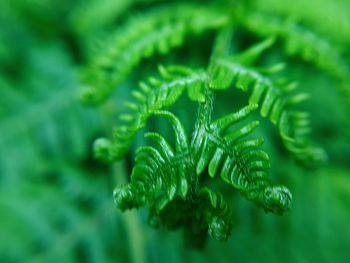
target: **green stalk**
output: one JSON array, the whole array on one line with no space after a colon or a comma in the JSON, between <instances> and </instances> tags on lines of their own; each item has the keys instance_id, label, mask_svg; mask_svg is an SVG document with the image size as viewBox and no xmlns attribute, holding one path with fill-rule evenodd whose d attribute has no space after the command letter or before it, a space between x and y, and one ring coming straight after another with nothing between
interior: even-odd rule
<instances>
[{"instance_id":1,"label":"green stalk","mask_svg":"<svg viewBox=\"0 0 350 263\"><path fill-rule=\"evenodd\" d=\"M123 223L127 235L127 239L130 256L131 262L136 263L146 263L145 246L145 237L143 229L141 225L137 211L133 211L119 212L119 217ZM125 168L125 161L118 161L113 167L113 185L122 185L128 182L128 176L127 172Z\"/></svg>"}]
</instances>

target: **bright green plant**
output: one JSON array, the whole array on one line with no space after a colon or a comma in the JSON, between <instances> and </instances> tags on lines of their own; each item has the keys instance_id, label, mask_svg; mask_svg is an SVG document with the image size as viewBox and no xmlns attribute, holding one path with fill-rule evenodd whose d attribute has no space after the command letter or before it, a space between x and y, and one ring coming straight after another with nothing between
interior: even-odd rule
<instances>
[{"instance_id":1,"label":"bright green plant","mask_svg":"<svg viewBox=\"0 0 350 263\"><path fill-rule=\"evenodd\" d=\"M83 100L89 103L99 103L112 93L145 58L150 61L158 54L163 56L186 44L187 38L199 38L207 32L217 36L210 55L202 54L210 61L208 65L199 69L190 65L159 66L160 78L152 77L146 82L141 82L138 89L131 91L134 101L125 103L130 112L119 116L122 121L114 131L112 141L104 138L96 140L94 147L95 157L105 161L119 160L128 153L138 132L146 127L152 117L166 119L174 129L175 138L173 143L163 137L161 131L145 133L145 138L152 140L155 146L140 146L136 151L135 161L129 184L118 186L114 192L116 206L122 210L143 207L149 208L149 223L154 226L164 225L172 229L183 227L186 233L196 240L196 236L203 240L207 232L214 239L227 240L231 233L232 226L230 205L226 203L223 196L203 183L203 177L217 177L240 192L244 197L262 207L265 211L281 214L290 208L292 196L287 187L271 184L269 177L270 162L268 155L260 149L264 138L251 139L250 135L258 128L260 122L252 117L248 123L244 123L259 107L261 117L268 118L275 126L286 151L304 166L318 167L327 159L323 149L314 146L309 136L311 130L309 114L298 106L309 97L305 91L297 92L295 82L289 82L287 57L292 56L299 57L334 76L339 82L339 89L349 98L348 68L346 62L342 60L337 49L333 48L326 40L288 20L252 10L248 6L234 6L221 2L208 5L175 3L159 5L151 8L137 18L132 18L100 45L100 50L93 53L91 62L83 74L87 86L82 95ZM215 94L234 88L249 94L243 108L212 121L213 110L221 105ZM179 118L168 110L176 105L185 92L190 101L198 105L193 129L190 134L184 127ZM248 37L255 39L267 37L264 41L252 44L248 49L243 42ZM231 104L242 104L237 97ZM194 240L195 247L202 245ZM275 56L282 62L275 62Z\"/></svg>"},{"instance_id":2,"label":"bright green plant","mask_svg":"<svg viewBox=\"0 0 350 263\"><path fill-rule=\"evenodd\" d=\"M3 0L0 7L0 262L224 262L347 262L350 231L347 226L350 215L349 138L350 81L349 81L350 0L296 0L289 2L278 0L86 0L68 1L38 0Z\"/></svg>"}]
</instances>

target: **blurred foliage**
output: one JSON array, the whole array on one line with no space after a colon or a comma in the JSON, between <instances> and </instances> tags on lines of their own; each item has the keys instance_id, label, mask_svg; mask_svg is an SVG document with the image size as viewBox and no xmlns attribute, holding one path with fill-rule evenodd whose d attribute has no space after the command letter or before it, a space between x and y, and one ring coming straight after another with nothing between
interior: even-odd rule
<instances>
[{"instance_id":1,"label":"blurred foliage","mask_svg":"<svg viewBox=\"0 0 350 263\"><path fill-rule=\"evenodd\" d=\"M101 46L128 20L142 17L143 13L164 4L187 1L142 0L91 0L87 1L19 0L5 0L0 3L0 256L0 262L245 262L349 262L350 232L348 225L350 217L350 184L349 107L347 95L349 75L330 66L307 58L307 49L295 49L286 57L280 53L285 48L282 40L288 38L289 23L296 23L298 27L308 29L321 37L343 62L342 66L349 68L350 4L348 0L320 0L287 2L280 0L249 0L189 1L203 6L213 4L242 17L261 13L287 21L276 44L280 47L271 50L263 59L272 63L281 60L287 64L286 70L289 78L297 80L303 90L311 95L302 108L310 113L313 141L324 148L328 156L328 162L313 169L299 167L282 146L276 131L271 124L263 120L259 132L265 139L264 151L268 152L271 160L271 176L274 182L286 185L294 195L291 211L281 216L267 214L242 198L230 187L222 186L217 180L204 182L223 193L232 209L233 230L231 238L225 244L211 239L201 251L190 250L183 242L181 231L171 232L162 228L156 231L147 225L147 211L143 210L121 213L114 208L112 194L114 186L128 182L136 148L146 142L138 133L126 157L112 165L102 165L93 159L92 142L100 136L109 136L119 114L123 111L122 103L130 98L130 90L135 89L139 80L155 74L159 63L168 64L180 63L193 67L206 65L215 37L212 29L216 18L208 22L208 31L198 34L192 32L203 30L191 28L183 45L140 62L108 100L99 106L92 108L83 105L79 99L83 84L80 70L100 54ZM227 111L238 110L248 98L242 92L229 90L218 94L216 99L220 106L215 109L214 116L220 116ZM182 121L187 131L192 127L196 111L186 98L180 100L171 109ZM234 37L238 39L232 49L236 52L244 50L257 40L255 35L241 28ZM163 121L152 120L146 129L172 135L171 130ZM264 37L266 32L262 29L258 36ZM334 61L331 53L325 57ZM313 42L306 39L306 43L313 46Z\"/></svg>"}]
</instances>

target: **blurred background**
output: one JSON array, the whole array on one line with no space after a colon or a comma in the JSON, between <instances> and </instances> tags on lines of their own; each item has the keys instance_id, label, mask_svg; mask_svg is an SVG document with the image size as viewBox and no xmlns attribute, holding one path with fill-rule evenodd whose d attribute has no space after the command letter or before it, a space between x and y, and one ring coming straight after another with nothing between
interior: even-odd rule
<instances>
[{"instance_id":1,"label":"blurred background","mask_svg":"<svg viewBox=\"0 0 350 263\"><path fill-rule=\"evenodd\" d=\"M0 262L201 262L350 262L350 154L349 135L344 124L349 117L341 96L334 87L337 81L313 67L296 59L290 61L289 73L312 97L304 106L311 114L314 141L323 146L328 154L328 164L313 170L300 167L286 153L282 154L277 137L268 125L261 127L267 142L265 148L271 157L271 173L273 182L286 184L293 194L293 203L291 211L282 216L269 215L233 192L229 201L234 212L234 226L232 236L226 244L210 240L202 251L189 250L184 244L181 231L171 232L164 229L153 229L147 225L147 210L122 213L114 208L112 194L115 185L127 181L133 163L133 151L123 160L110 165L98 163L92 156L92 141L101 136L110 136L123 101L130 96L130 91L139 80L155 71L157 63L145 61L107 102L97 107L84 106L78 98L81 87L78 70L86 64L91 46L119 26L133 13L139 14L155 5L171 1L151 0L1 0L0 5ZM350 2L346 0L295 0L287 5L281 0L246 1L257 10L267 11L300 21L344 48L344 59L349 63L350 53ZM184 48L164 57L155 58L156 62L164 63L177 61L186 62L186 56L193 58L192 64L199 64L207 60L206 55L212 43L213 34L209 34L200 39L191 39ZM174 109L188 126L192 121L185 110ZM230 111L230 97L222 96L222 111ZM234 5L242 1L222 1ZM134 147L143 142L140 135Z\"/></svg>"}]
</instances>

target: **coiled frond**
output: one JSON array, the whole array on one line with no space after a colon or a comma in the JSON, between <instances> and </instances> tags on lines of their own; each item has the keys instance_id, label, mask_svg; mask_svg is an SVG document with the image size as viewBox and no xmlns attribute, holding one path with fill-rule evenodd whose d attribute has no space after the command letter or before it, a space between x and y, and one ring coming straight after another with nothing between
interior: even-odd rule
<instances>
[{"instance_id":1,"label":"coiled frond","mask_svg":"<svg viewBox=\"0 0 350 263\"><path fill-rule=\"evenodd\" d=\"M248 103L252 105L257 104L261 105L260 113L262 117L269 117L272 123L278 126L279 133L286 147L297 159L311 164L315 162L322 162L325 158L322 150L311 146L307 139L307 135L310 130L309 124L308 115L304 113L300 114L291 109L291 106L298 104L308 98L307 93L292 93L296 87L296 83L291 83L282 78L274 80L272 75L279 72L284 68L284 64L277 64L269 68L259 69L253 68L251 64L262 54L264 50L273 44L273 39L268 39L235 56L217 60L211 70L211 80L210 87L214 90L223 90L234 87L247 93L251 88L252 90Z\"/></svg>"},{"instance_id":2,"label":"coiled frond","mask_svg":"<svg viewBox=\"0 0 350 263\"><path fill-rule=\"evenodd\" d=\"M190 173L187 169L190 168L188 162L189 148L187 136L184 129L179 121L175 116L168 112L156 112L155 114L163 117L170 121L174 130L176 143L174 151L164 137L157 133L147 133L145 137L151 139L158 146L157 149L153 147L142 147L137 150L136 161L131 177L131 184L124 189L120 190L116 190L114 195L117 206L123 210L129 208L138 207L145 204L159 213L168 203L174 199L175 195L185 198L189 187L189 181L188 177Z\"/></svg>"},{"instance_id":3,"label":"coiled frond","mask_svg":"<svg viewBox=\"0 0 350 263\"><path fill-rule=\"evenodd\" d=\"M268 154L259 149L263 142L262 138L254 139L245 138L250 134L258 127L259 121L253 121L241 127L231 130L230 126L235 125L250 115L257 107L257 105L249 105L234 113L225 116L209 124L205 124L203 128L196 131L193 145L194 149L197 153L196 166L196 172L199 176L207 166L210 177L219 175L222 180L237 189L248 199L263 207L266 211L270 211L280 214L290 206L291 197L289 191L283 187L276 191L274 203L270 203L266 198L266 193L272 190L268 178L268 172L270 165ZM194 145L200 145L197 149Z\"/></svg>"},{"instance_id":4,"label":"coiled frond","mask_svg":"<svg viewBox=\"0 0 350 263\"><path fill-rule=\"evenodd\" d=\"M194 5L175 5L171 8L168 7L156 9L141 17L132 17L123 28L110 37L110 38L93 57L89 67L85 70L84 75L85 82L88 86L84 91L82 95L83 100L90 103L96 103L106 98L128 75L132 71L134 67L138 65L142 59L152 57L155 53L165 54L174 48L182 45L187 35L198 34L207 30L221 27L227 23L227 16L223 13L218 11L214 8L210 9Z\"/></svg>"},{"instance_id":5,"label":"coiled frond","mask_svg":"<svg viewBox=\"0 0 350 263\"><path fill-rule=\"evenodd\" d=\"M306 93L295 91L297 85L280 76L285 67L284 63L267 66L259 61L264 59L262 54L275 43L278 34L269 34L270 38L255 45L238 54L230 55L234 25L233 20L228 20L225 14L218 15L214 8L211 12L213 19L202 23L202 30L195 29L197 12L188 12L186 5L186 12L181 12L181 16L175 17L178 11L153 17L160 9L148 14L142 25L138 27L139 21L133 22L123 34L127 37L130 27L146 28L141 32L134 31L124 42L117 38L106 63L91 70L97 74L102 74L101 83L103 89L95 89L91 97L97 101L106 97L144 57L151 56L156 52L164 54L171 48L182 44L184 38L188 32L194 33L213 28L222 28L215 42L208 69L195 71L181 66L159 67L161 78L150 78L147 83L141 83L139 89L132 92L135 101L126 103L131 112L120 116L124 124L117 127L112 140L100 139L95 142L95 155L102 160L109 161L121 158L129 150L136 133L145 127L152 116L164 118L171 124L175 134L175 142L173 146L166 137L157 132L146 133L145 137L153 142L154 146L141 146L136 151L135 163L131 173L130 183L119 186L114 190L114 198L117 207L122 210L143 207L149 208L149 223L153 226L164 226L171 229L184 228L187 236L197 236L191 239L193 246L202 246L201 240L208 235L217 240L225 240L230 236L232 225L231 212L222 195L213 191L202 182L210 178L217 178L236 190L245 198L268 212L281 214L290 208L292 196L286 187L272 184L269 178L270 159L268 155L261 149L263 138L250 138L259 125L258 121L252 119L252 113L260 107L260 116L269 119L278 129L278 133L287 151L300 161L307 165L315 165L325 160L325 153L320 149L312 145L309 138L310 122L308 114L293 108L308 98ZM214 92L231 88L231 86L250 94L246 107L213 121L211 120L214 102ZM186 90L192 102L198 103L198 112L194 125L192 136L188 136L180 120L172 113L165 110L176 103ZM177 44L168 45L169 36L175 36L178 41L172 42ZM179 31L171 29L174 25L179 26ZM135 59L126 54L130 51ZM298 50L297 54L307 54ZM105 65L109 70L102 70ZM163 26L170 31L162 30Z\"/></svg>"},{"instance_id":6,"label":"coiled frond","mask_svg":"<svg viewBox=\"0 0 350 263\"><path fill-rule=\"evenodd\" d=\"M266 153L259 149L263 141L262 139L249 139L245 138L259 125L255 120L240 128L231 129L232 125L237 124L247 117L256 109L258 105L251 105L243 108L238 112L230 114L209 124L210 116L202 114L203 118L197 121L197 128L193 134L191 143L179 119L169 112L165 111L155 111L155 115L165 118L170 122L175 134L175 147L171 146L164 137L157 133L148 133L144 135L156 143L157 147L144 146L139 148L136 153L135 165L132 172L130 183L116 188L114 194L116 206L122 210L146 206L151 210L150 218L153 225L164 225L170 228L201 226L201 231L209 232L210 236L219 240L226 240L231 233L230 212L222 197L199 185L199 180L207 166L211 178L219 174L222 180L237 190L248 199L270 212L281 214L290 207L291 195L288 189L282 186L273 186L268 179L269 159ZM200 109L210 107L210 97L205 101L201 103ZM195 222L188 225L188 220ZM180 215L169 217L175 213Z\"/></svg>"},{"instance_id":7,"label":"coiled frond","mask_svg":"<svg viewBox=\"0 0 350 263\"><path fill-rule=\"evenodd\" d=\"M327 72L332 76L336 78L339 82L338 88L345 97L347 104L350 105L350 80L349 76L350 72L348 64L344 59L338 48L326 39L320 36L312 31L302 27L290 20L282 20L281 18L261 13L254 13L245 18L245 26L252 32L263 37L274 36L283 41L285 52L288 56L297 56L306 61Z\"/></svg>"},{"instance_id":8,"label":"coiled frond","mask_svg":"<svg viewBox=\"0 0 350 263\"><path fill-rule=\"evenodd\" d=\"M157 214L151 211L149 218L150 225L157 227L163 225L170 229L184 228L184 237L187 244L192 247L200 248L204 245L208 235L215 240L225 241L230 237L233 224L232 219L232 212L225 200L222 194L213 191L207 187L203 187L196 193L191 196L191 201L177 198L162 210L160 214Z\"/></svg>"},{"instance_id":9,"label":"coiled frond","mask_svg":"<svg viewBox=\"0 0 350 263\"><path fill-rule=\"evenodd\" d=\"M140 88L132 93L135 99L135 102L127 102L126 105L132 112L119 116L125 124L115 129L112 141L102 138L97 140L94 147L95 151L95 156L99 159L109 161L121 158L129 149L132 141L136 133L146 125L149 117L157 111L164 109L174 104L186 89L190 99L196 101L203 101L204 98L202 92L206 78L205 72L198 71L194 71L188 68L179 66L171 66L167 68L160 66L159 71L162 79L150 78L148 83L140 82Z\"/></svg>"}]
</instances>

